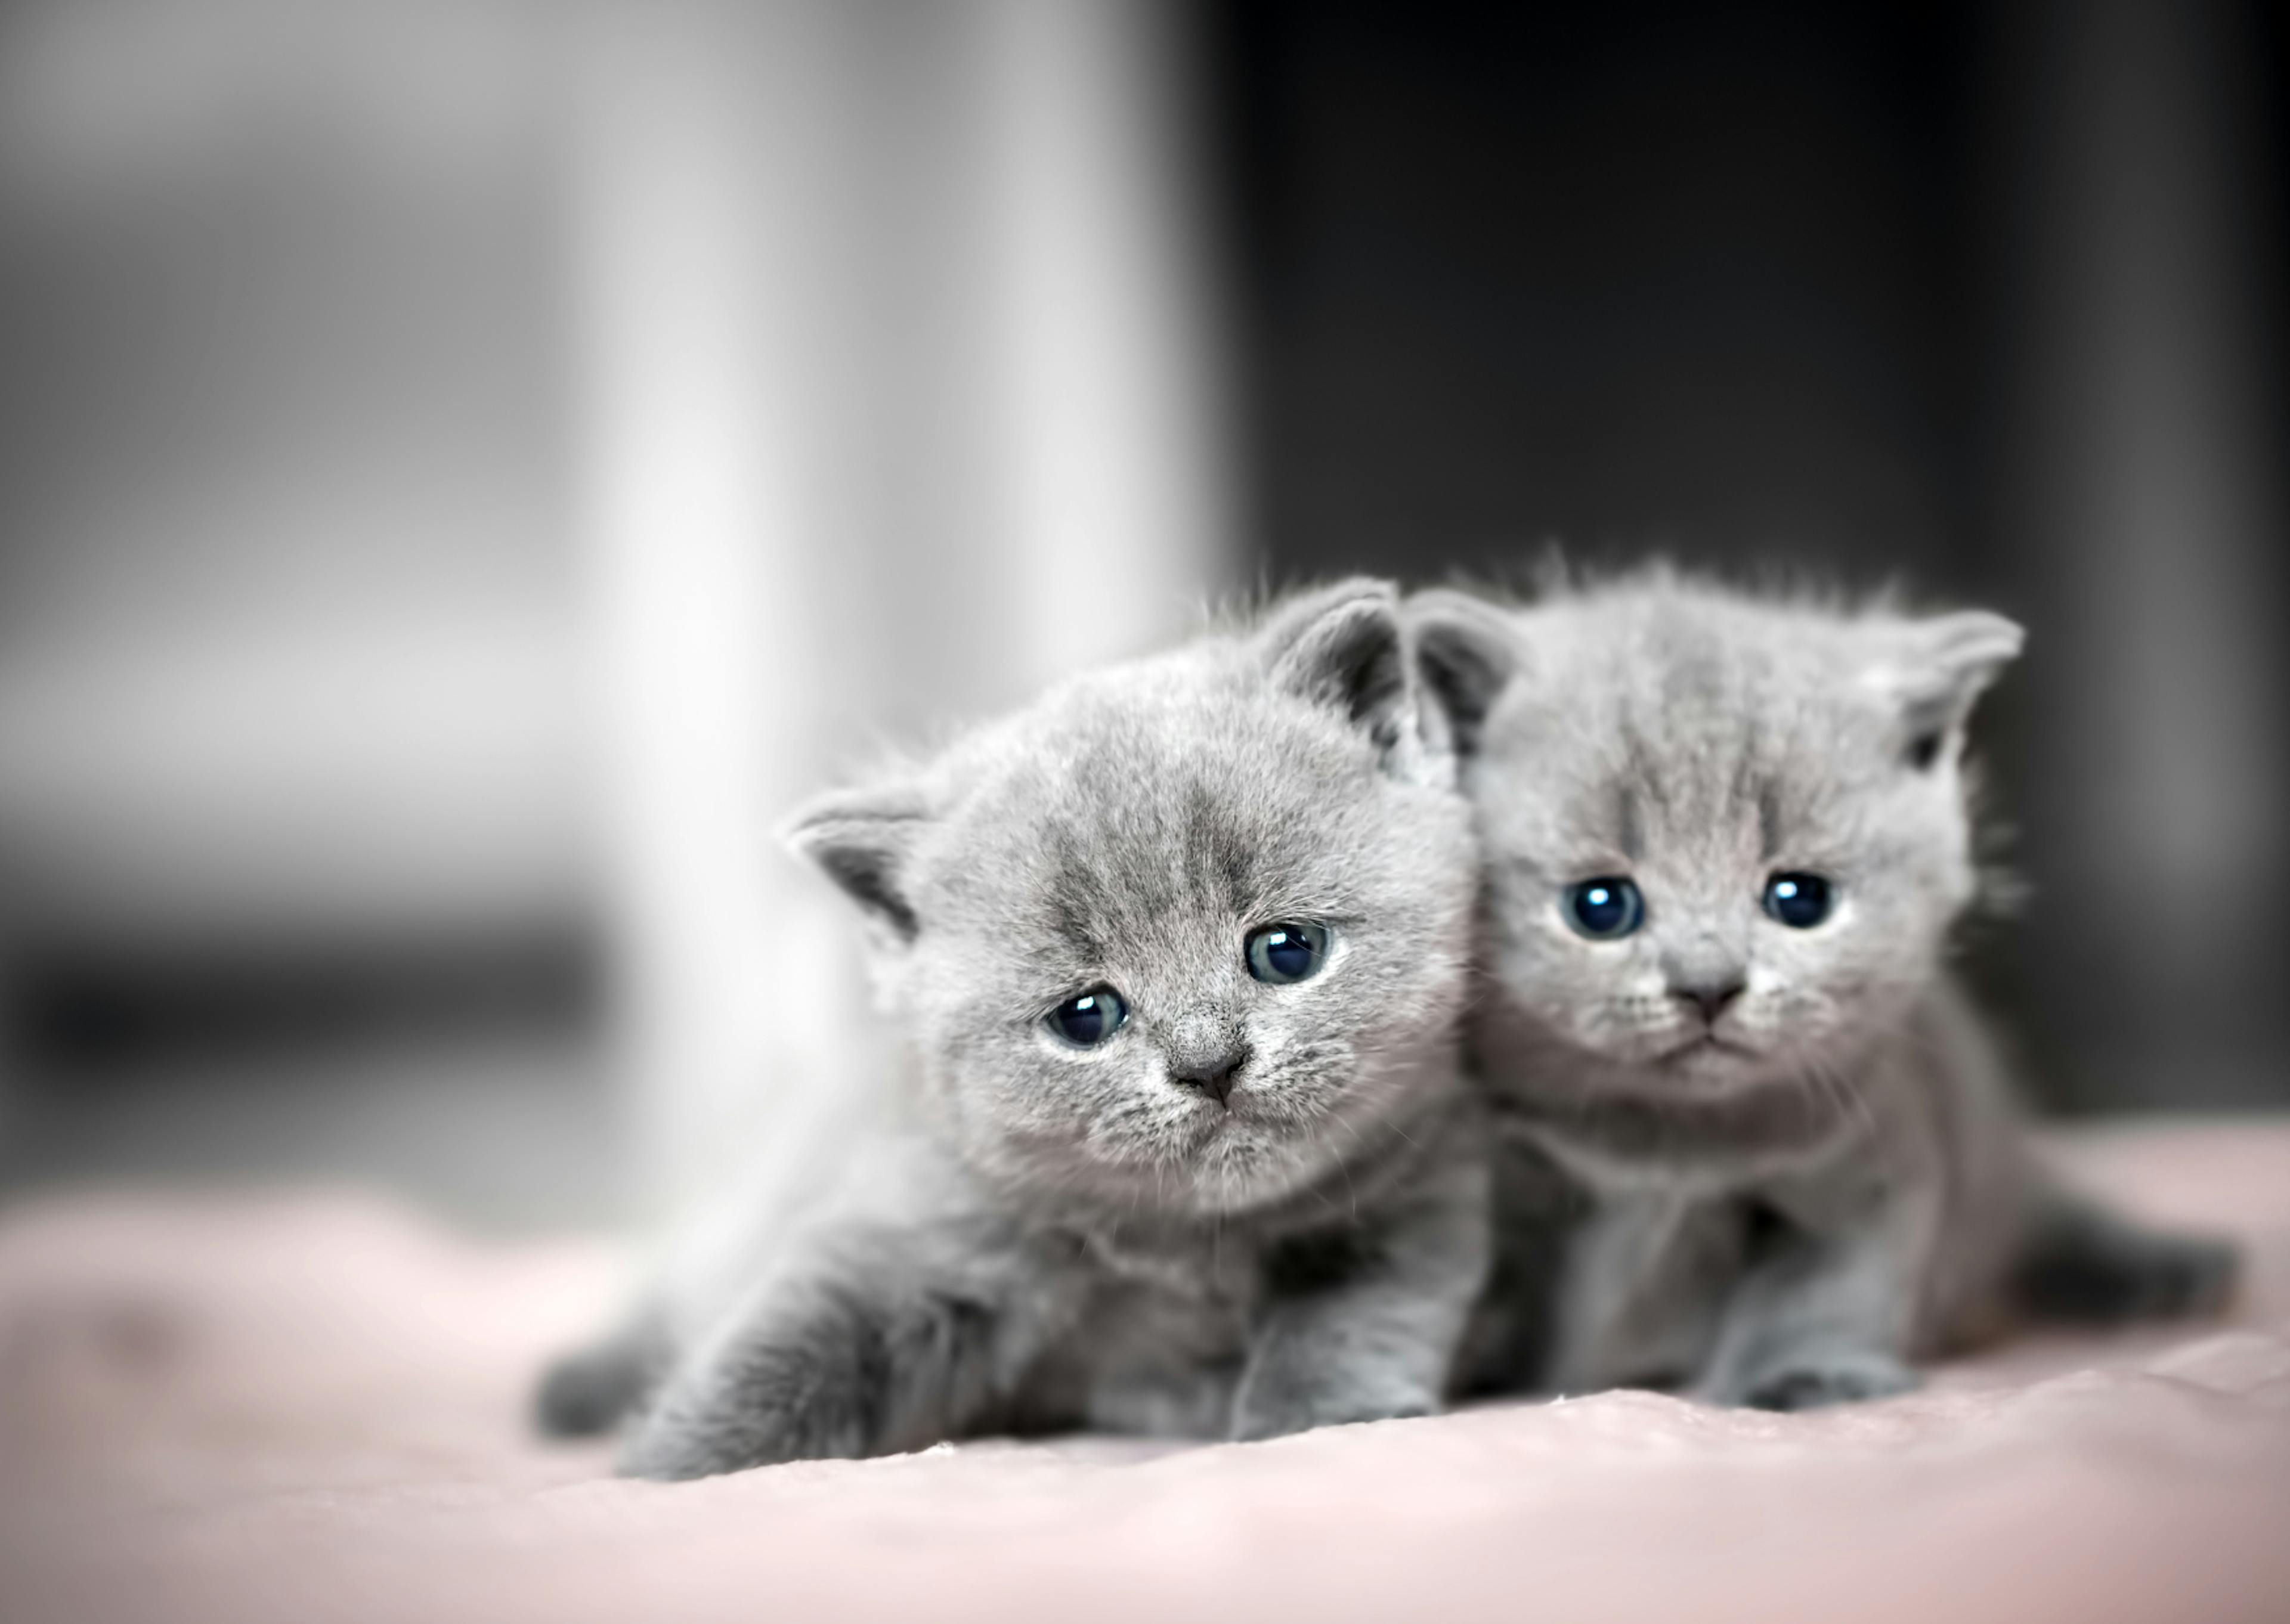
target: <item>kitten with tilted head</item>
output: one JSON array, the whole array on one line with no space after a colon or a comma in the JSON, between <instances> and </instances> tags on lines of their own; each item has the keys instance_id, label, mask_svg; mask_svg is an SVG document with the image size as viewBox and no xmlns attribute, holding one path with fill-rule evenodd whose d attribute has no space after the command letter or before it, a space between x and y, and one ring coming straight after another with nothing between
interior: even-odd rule
<instances>
[{"instance_id":1,"label":"kitten with tilted head","mask_svg":"<svg viewBox=\"0 0 2290 1624\"><path fill-rule=\"evenodd\" d=\"M1487 1254L1484 1136L1457 1063L1455 1028L1468 976L1473 868L1469 810L1452 788L1452 763L1426 746L1392 588L1357 580L1279 606L1254 627L1069 681L1017 715L963 738L921 769L822 802L798 819L792 838L865 913L880 1010L901 1028L914 1070L922 1132L883 1143L828 1211L753 1270L742 1300L697 1333L667 1334L659 1314L553 1372L540 1396L544 1424L595 1430L632 1408L621 1462L629 1474L676 1479L801 1458L877 1455L981 1432L1078 1428L1258 1439L1328 1423L1424 1413L1440 1405Z\"/></svg>"},{"instance_id":2,"label":"kitten with tilted head","mask_svg":"<svg viewBox=\"0 0 2290 1624\"><path fill-rule=\"evenodd\" d=\"M1977 890L1965 734L1974 700L2022 647L2021 629L1995 613L1910 614L1743 596L1658 570L1516 609L1448 590L1410 601L1412 655L1450 732L1485 852L1480 949L1487 987L1472 1016L1469 1047L1509 1142L1498 1172L1505 1240L1489 1315L1473 1332L1481 1382L1579 1391L1621 1385L1674 1387L1718 1403L1790 1409L1896 1393L1915 1385L1913 1364L2025 1309L2098 1320L2208 1308L2228 1290L2233 1254L2212 1242L2151 1235L2062 1194L2038 1172L2022 1145L1998 1044L1947 968L1948 940Z\"/></svg>"}]
</instances>

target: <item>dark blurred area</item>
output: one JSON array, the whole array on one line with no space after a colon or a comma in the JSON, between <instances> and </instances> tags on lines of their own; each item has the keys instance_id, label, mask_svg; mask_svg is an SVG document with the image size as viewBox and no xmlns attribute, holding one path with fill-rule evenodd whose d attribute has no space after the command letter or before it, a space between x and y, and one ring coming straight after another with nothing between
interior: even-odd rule
<instances>
[{"instance_id":1,"label":"dark blurred area","mask_svg":"<svg viewBox=\"0 0 2290 1624\"><path fill-rule=\"evenodd\" d=\"M843 1006L792 979L843 968L799 945L808 892L765 858L772 821L863 753L849 742L1007 704L1047 675L1163 637L1229 582L1343 572L1515 580L1552 542L1592 567L1661 552L1750 580L1794 572L2006 610L2032 639L1980 724L2029 907L1969 945L2052 1107L2189 1108L2290 1103L2284 620L2285 227L2290 142L2284 9L2237 4L1509 6L1088 0L340 7L23 0L0 14L0 1189L102 1178L376 1180L476 1219L533 1224L625 1211L631 1140L756 1067L797 1077ZM1134 587L1119 625L1077 626L1057 583L1079 568Z\"/></svg>"},{"instance_id":2,"label":"dark blurred area","mask_svg":"<svg viewBox=\"0 0 2290 1624\"><path fill-rule=\"evenodd\" d=\"M1227 14L1237 180L1234 230L1247 268L1265 543L1283 563L1312 568L1451 568L1516 579L1525 552L1556 539L1585 560L1631 560L1657 547L1731 565L1773 561L1866 580L1899 569L1956 575L1992 546L1980 532L1979 127L1983 28L1973 9L1935 6L1371 7L1297 4L1237 6Z\"/></svg>"},{"instance_id":3,"label":"dark blurred area","mask_svg":"<svg viewBox=\"0 0 2290 1624\"><path fill-rule=\"evenodd\" d=\"M1360 5L1297 1L1220 8L1231 238L1241 270L1254 533L1278 579L1351 570L1520 582L1550 546L1594 571L1660 553L1744 580L1802 578L2003 608L2031 628L2028 657L1985 703L1981 727L2009 865L2028 885L2024 919L1970 935L1977 978L2015 1021L2045 1101L2071 1110L2290 1101L2284 826L2290 677L2278 648L2290 604L2284 573L2286 12L2240 4Z\"/></svg>"}]
</instances>

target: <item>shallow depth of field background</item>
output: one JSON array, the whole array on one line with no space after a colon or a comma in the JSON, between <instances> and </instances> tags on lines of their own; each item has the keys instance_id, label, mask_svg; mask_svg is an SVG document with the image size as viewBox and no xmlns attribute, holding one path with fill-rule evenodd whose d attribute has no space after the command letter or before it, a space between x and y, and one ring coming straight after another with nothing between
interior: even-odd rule
<instances>
[{"instance_id":1,"label":"shallow depth of field background","mask_svg":"<svg viewBox=\"0 0 2290 1624\"><path fill-rule=\"evenodd\" d=\"M849 1084L870 1027L837 903L773 844L774 822L884 748L1015 702L1057 673L1181 636L1208 600L1345 571L1515 577L1553 540L1590 564L1661 552L1751 578L1796 572L2005 609L2032 638L1979 724L2030 905L1967 948L2053 1108L2240 1108L2290 1103L2290 572L2283 551L2290 18L2260 4L1434 5L1044 0L596 0L570 4L21 0L0 12L0 1195L84 1180L380 1182L485 1224L588 1222L646 1211Z\"/></svg>"}]
</instances>

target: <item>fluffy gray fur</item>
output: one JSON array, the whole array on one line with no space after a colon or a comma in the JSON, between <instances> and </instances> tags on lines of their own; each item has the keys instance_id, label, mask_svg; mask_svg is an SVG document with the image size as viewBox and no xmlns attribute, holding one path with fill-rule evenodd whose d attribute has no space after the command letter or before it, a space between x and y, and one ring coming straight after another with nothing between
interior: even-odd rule
<instances>
[{"instance_id":1,"label":"fluffy gray fur","mask_svg":"<svg viewBox=\"0 0 2290 1624\"><path fill-rule=\"evenodd\" d=\"M1656 571L1516 610L1448 591L1411 600L1413 654L1460 752L1485 854L1481 951L1490 986L1472 1020L1470 1047L1502 1121L1518 1132L1499 1172L1507 1240L1491 1312L1474 1332L1482 1382L1579 1391L1618 1385L1677 1386L1714 1402L1787 1409L1891 1394L1914 1386L1913 1362L1986 1329L2011 1307L2095 1319L2209 1308L2227 1292L2234 1259L2221 1244L2147 1235L2055 1192L2024 1153L1998 1045L1945 967L1950 929L1976 892L1964 728L1977 695L2021 649L2019 628L1982 611L1926 616L1753 598ZM1569 884L1609 875L1632 877L1645 898L1643 926L1621 940L1589 940L1560 911ZM1769 876L1818 873L1834 884L1834 912L1813 929L1791 929L1760 907ZM1543 1300L1559 1225L1572 1224L1553 1299Z\"/></svg>"},{"instance_id":2,"label":"fluffy gray fur","mask_svg":"<svg viewBox=\"0 0 2290 1624\"><path fill-rule=\"evenodd\" d=\"M1327 1423L1427 1412L1440 1404L1487 1256L1485 1133L1458 1071L1454 1032L1468 972L1474 868L1468 809L1452 788L1452 762L1425 746L1393 589L1357 580L1282 605L1256 626L1069 682L1021 713L963 739L920 770L821 803L799 819L792 837L867 913L880 1008L909 1039L926 1131L885 1144L709 1331L678 1348L652 1321L558 1369L542 1393L543 1419L565 1430L597 1428L640 1405L621 1458L629 1474L677 1479L799 1458L880 1454L978 1433L1075 1428L1256 1439ZM1334 932L1324 970L1289 986L1252 980L1243 944L1254 927L1302 919ZM1061 1002L1104 983L1125 996L1128 1023L1098 1048L1071 1048L1043 1026ZM1230 1071L1229 1095L1186 1083Z\"/></svg>"}]
</instances>

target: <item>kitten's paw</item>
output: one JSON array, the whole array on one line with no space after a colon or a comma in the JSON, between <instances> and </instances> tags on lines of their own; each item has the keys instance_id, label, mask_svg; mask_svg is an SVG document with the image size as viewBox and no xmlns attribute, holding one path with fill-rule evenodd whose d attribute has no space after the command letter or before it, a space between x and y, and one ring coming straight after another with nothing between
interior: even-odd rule
<instances>
[{"instance_id":1,"label":"kitten's paw","mask_svg":"<svg viewBox=\"0 0 2290 1624\"><path fill-rule=\"evenodd\" d=\"M1911 1369L1887 1356L1873 1354L1827 1355L1786 1364L1749 1383L1738 1402L1748 1407L1779 1412L1795 1412L1887 1397L1914 1389L1921 1380Z\"/></svg>"},{"instance_id":2,"label":"kitten's paw","mask_svg":"<svg viewBox=\"0 0 2290 1624\"><path fill-rule=\"evenodd\" d=\"M821 1446L758 1416L693 1417L668 1405L651 1413L626 1436L614 1468L621 1476L667 1482L689 1481L809 1458L863 1454L858 1448Z\"/></svg>"},{"instance_id":3,"label":"kitten's paw","mask_svg":"<svg viewBox=\"0 0 2290 1624\"><path fill-rule=\"evenodd\" d=\"M1437 1413L1437 1406L1418 1400L1381 1403L1371 1401L1331 1404L1250 1406L1236 1417L1230 1436L1235 1442L1261 1441L1330 1426L1379 1420L1418 1418Z\"/></svg>"},{"instance_id":4,"label":"kitten's paw","mask_svg":"<svg viewBox=\"0 0 2290 1624\"><path fill-rule=\"evenodd\" d=\"M607 1432L640 1402L647 1381L643 1362L637 1355L617 1344L609 1343L564 1356L547 1370L532 1398L532 1421L537 1429L546 1436L565 1438L589 1436Z\"/></svg>"},{"instance_id":5,"label":"kitten's paw","mask_svg":"<svg viewBox=\"0 0 2290 1624\"><path fill-rule=\"evenodd\" d=\"M824 1389L823 1381L796 1391L763 1392L734 1383L702 1382L662 1395L625 1436L615 1468L621 1476L678 1482L804 1460L863 1458L881 1452L866 1414L844 1394Z\"/></svg>"},{"instance_id":6,"label":"kitten's paw","mask_svg":"<svg viewBox=\"0 0 2290 1624\"><path fill-rule=\"evenodd\" d=\"M721 1475L761 1464L754 1451L733 1441L714 1439L688 1431L650 1427L639 1429L624 1445L614 1468L620 1476L665 1482L679 1482Z\"/></svg>"}]
</instances>

